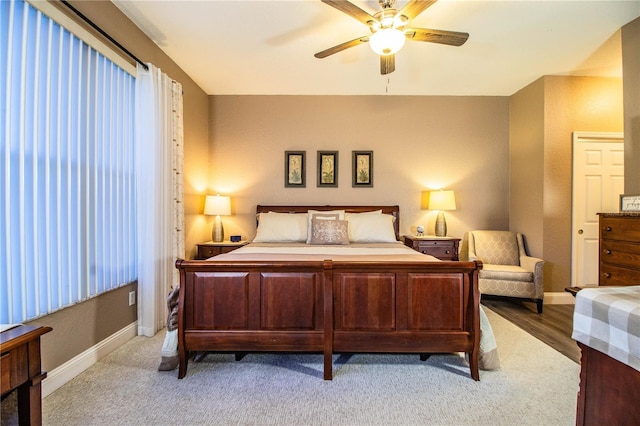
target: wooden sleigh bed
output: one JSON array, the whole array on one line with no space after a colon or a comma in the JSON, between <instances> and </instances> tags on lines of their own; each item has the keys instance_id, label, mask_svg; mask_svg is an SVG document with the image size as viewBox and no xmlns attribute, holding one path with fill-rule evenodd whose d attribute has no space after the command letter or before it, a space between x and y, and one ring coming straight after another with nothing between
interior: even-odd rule
<instances>
[{"instance_id":1,"label":"wooden sleigh bed","mask_svg":"<svg viewBox=\"0 0 640 426\"><path fill-rule=\"evenodd\" d=\"M365 256L282 256L274 258L255 256L232 256L234 252L205 260L177 260L176 265L180 272L180 286L178 324L179 378L185 377L189 359L198 352L312 352L324 354L324 380L331 380L333 372L332 357L333 353L417 353L425 360L428 353L464 352L468 354L471 377L479 381L478 361L480 333L478 275L482 262L440 261L425 255L391 256L389 260ZM398 240L399 212L398 206L257 206L257 213L294 213L305 214L310 210L342 210L351 215L380 210L382 215L393 215L394 238Z\"/></svg>"}]
</instances>

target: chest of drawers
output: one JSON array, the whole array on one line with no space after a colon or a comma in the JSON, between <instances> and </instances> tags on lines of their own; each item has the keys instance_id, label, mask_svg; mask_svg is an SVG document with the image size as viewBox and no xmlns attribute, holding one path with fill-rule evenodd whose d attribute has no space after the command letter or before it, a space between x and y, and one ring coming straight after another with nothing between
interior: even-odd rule
<instances>
[{"instance_id":1,"label":"chest of drawers","mask_svg":"<svg viewBox=\"0 0 640 426\"><path fill-rule=\"evenodd\" d=\"M599 213L599 220L600 235L599 240L599 286L617 286L640 285L640 213Z\"/></svg>"}]
</instances>

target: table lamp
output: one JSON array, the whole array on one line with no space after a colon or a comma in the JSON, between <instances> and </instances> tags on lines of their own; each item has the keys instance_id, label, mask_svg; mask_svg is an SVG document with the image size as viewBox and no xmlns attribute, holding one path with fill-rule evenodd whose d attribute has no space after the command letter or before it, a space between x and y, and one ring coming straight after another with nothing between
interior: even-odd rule
<instances>
[{"instance_id":1,"label":"table lamp","mask_svg":"<svg viewBox=\"0 0 640 426\"><path fill-rule=\"evenodd\" d=\"M456 210L455 196L453 190L439 190L429 192L429 210L439 210L435 225L435 235L439 237L445 237L447 233L446 221L443 210Z\"/></svg>"},{"instance_id":2,"label":"table lamp","mask_svg":"<svg viewBox=\"0 0 640 426\"><path fill-rule=\"evenodd\" d=\"M204 215L215 215L215 220L212 232L212 240L215 242L222 242L224 238L224 232L222 222L220 216L223 215L231 215L230 197L226 196L220 196L219 194L214 196L210 195L206 195L204 210Z\"/></svg>"}]
</instances>

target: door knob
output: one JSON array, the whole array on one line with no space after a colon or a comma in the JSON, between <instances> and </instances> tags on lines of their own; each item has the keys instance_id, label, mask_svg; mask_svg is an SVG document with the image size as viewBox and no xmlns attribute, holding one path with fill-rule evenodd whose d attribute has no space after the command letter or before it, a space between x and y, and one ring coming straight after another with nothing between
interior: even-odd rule
<instances>
[{"instance_id":1,"label":"door knob","mask_svg":"<svg viewBox=\"0 0 640 426\"><path fill-rule=\"evenodd\" d=\"M578 232L578 234L582 235L584 231L581 229L579 229Z\"/></svg>"}]
</instances>

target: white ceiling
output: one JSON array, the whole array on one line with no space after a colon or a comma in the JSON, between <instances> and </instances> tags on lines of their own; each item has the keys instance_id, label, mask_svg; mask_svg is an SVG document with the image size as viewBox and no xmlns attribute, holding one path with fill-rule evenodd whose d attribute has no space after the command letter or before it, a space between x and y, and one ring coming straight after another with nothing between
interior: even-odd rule
<instances>
[{"instance_id":1,"label":"white ceiling","mask_svg":"<svg viewBox=\"0 0 640 426\"><path fill-rule=\"evenodd\" d=\"M441 0L411 21L411 26L467 32L471 35L461 48L409 40L396 56L396 71L386 77L379 74L379 60L366 43L322 59L316 59L313 53L370 33L366 25L318 0L230 0L171 1L163 0L111 0L208 94L353 95L387 94L398 95L485 95L508 96L544 75L621 76L620 27L640 16L640 0L503 1ZM373 15L379 8L377 0L353 0L354 4ZM398 0L397 7L401 8L407 0Z\"/></svg>"}]
</instances>

